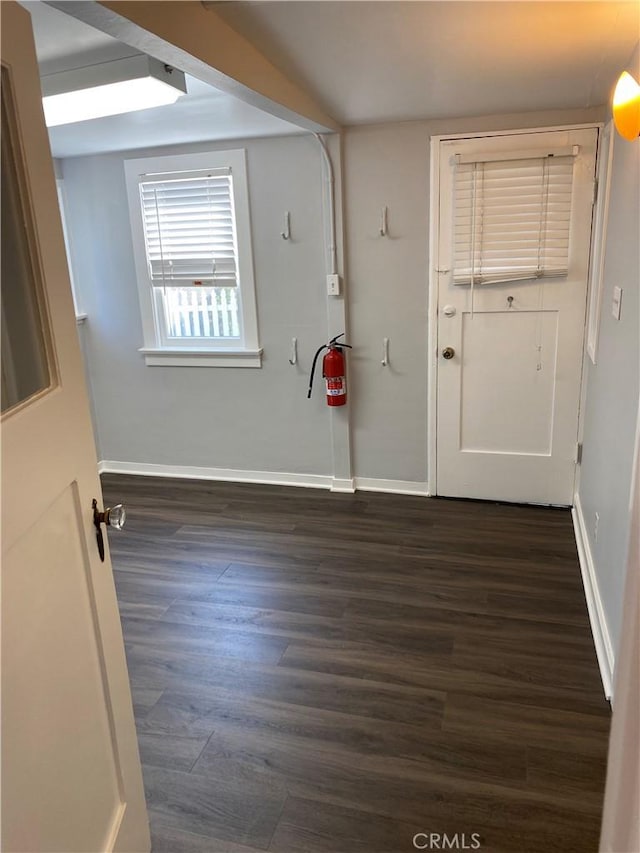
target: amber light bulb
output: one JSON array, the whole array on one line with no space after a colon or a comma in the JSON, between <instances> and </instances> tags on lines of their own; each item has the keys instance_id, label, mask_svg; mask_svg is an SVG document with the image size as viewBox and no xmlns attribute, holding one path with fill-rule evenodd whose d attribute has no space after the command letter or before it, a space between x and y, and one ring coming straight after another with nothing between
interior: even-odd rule
<instances>
[{"instance_id":1,"label":"amber light bulb","mask_svg":"<svg viewBox=\"0 0 640 853\"><path fill-rule=\"evenodd\" d=\"M640 84L625 70L621 75L616 86L613 99L613 112L614 122L617 130L622 137L630 141L635 140L640 134Z\"/></svg>"}]
</instances>

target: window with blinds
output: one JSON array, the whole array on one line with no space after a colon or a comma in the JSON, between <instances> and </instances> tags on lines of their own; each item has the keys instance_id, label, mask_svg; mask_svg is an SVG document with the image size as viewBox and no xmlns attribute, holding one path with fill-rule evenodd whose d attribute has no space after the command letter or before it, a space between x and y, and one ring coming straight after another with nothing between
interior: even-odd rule
<instances>
[{"instance_id":1,"label":"window with blinds","mask_svg":"<svg viewBox=\"0 0 640 853\"><path fill-rule=\"evenodd\" d=\"M477 161L466 160L458 156L454 166L454 214L453 275L455 284L486 284L567 275L568 267L574 158L572 153Z\"/></svg>"},{"instance_id":2,"label":"window with blinds","mask_svg":"<svg viewBox=\"0 0 640 853\"><path fill-rule=\"evenodd\" d=\"M170 287L206 286L235 287L238 283L238 265L231 168L222 168L206 171L140 175L139 184L146 252L150 283L155 286Z\"/></svg>"},{"instance_id":3,"label":"window with blinds","mask_svg":"<svg viewBox=\"0 0 640 853\"><path fill-rule=\"evenodd\" d=\"M140 307L144 345L142 349L147 365L234 367L261 367L261 351L259 342L246 159L245 149L218 150L164 155L125 160L124 167L130 216L133 256Z\"/></svg>"}]
</instances>

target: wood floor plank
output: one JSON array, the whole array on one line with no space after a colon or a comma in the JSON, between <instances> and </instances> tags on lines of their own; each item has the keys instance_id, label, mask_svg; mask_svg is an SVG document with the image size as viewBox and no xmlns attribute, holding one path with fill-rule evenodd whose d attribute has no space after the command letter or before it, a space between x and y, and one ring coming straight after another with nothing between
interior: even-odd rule
<instances>
[{"instance_id":1,"label":"wood floor plank","mask_svg":"<svg viewBox=\"0 0 640 853\"><path fill-rule=\"evenodd\" d=\"M128 601L120 599L119 610L121 618L128 616L135 617L154 618L158 618L164 614L168 608L168 604L159 605L157 604L149 604L139 601Z\"/></svg>"},{"instance_id":2,"label":"wood floor plank","mask_svg":"<svg viewBox=\"0 0 640 853\"><path fill-rule=\"evenodd\" d=\"M274 590L267 588L242 585L234 586L229 583L215 585L211 591L197 598L190 590L187 598L180 601L188 601L275 610L319 616L341 617L344 613L349 599L342 595L334 595L323 590L322 593L308 593L291 590Z\"/></svg>"},{"instance_id":3,"label":"wood floor plank","mask_svg":"<svg viewBox=\"0 0 640 853\"><path fill-rule=\"evenodd\" d=\"M426 654L433 652L447 658L453 649L452 633L433 628L427 624L417 625L398 624L392 628L379 622L356 618L350 619L292 613L285 611L271 610L204 603L184 602L177 600L161 614L160 621L199 626L217 626L291 640L309 640L318 639L342 645L346 643L365 644L387 647L398 652L418 650Z\"/></svg>"},{"instance_id":4,"label":"wood floor plank","mask_svg":"<svg viewBox=\"0 0 640 853\"><path fill-rule=\"evenodd\" d=\"M560 809L549 808L542 810L524 808L517 812L512 808L509 815L502 814L499 825L487 825L487 818L492 816L469 799L469 817L466 821L450 808L445 797L437 801L435 811L429 802L411 822L385 816L376 816L350 808L292 797L288 799L270 848L273 853L291 853L321 851L328 853L349 853L354 850L375 853L404 853L415 848L412 840L415 834L422 832L439 836L434 843L444 849L473 849L477 839L481 849L495 853L548 853L584 853L597 850L597 826L592 821L582 822L579 816L572 816L571 823ZM441 846L445 835L450 839L457 838L457 842L447 841L447 848ZM341 838L342 846L336 847L335 838ZM560 825L562 829L561 836L556 832Z\"/></svg>"},{"instance_id":5,"label":"wood floor plank","mask_svg":"<svg viewBox=\"0 0 640 853\"><path fill-rule=\"evenodd\" d=\"M279 661L288 644L287 640L276 636L226 629L215 625L187 624L176 623L159 619L123 616L122 620L123 630L128 641L140 645L148 644L156 648L164 647L173 651L209 651L219 657L237 658L248 661L262 661L275 664Z\"/></svg>"},{"instance_id":6,"label":"wood floor plank","mask_svg":"<svg viewBox=\"0 0 640 853\"><path fill-rule=\"evenodd\" d=\"M229 565L229 561L211 558L211 548L200 552L195 549L177 552L173 550L172 542L167 542L164 548L151 549L147 546L138 549L135 542L127 541L126 547L120 545L111 548L112 553L122 564L121 572L123 576L149 582L154 582L160 580L175 581L180 578L187 582L209 582L217 580Z\"/></svg>"},{"instance_id":7,"label":"wood floor plank","mask_svg":"<svg viewBox=\"0 0 640 853\"><path fill-rule=\"evenodd\" d=\"M556 790L559 795L566 796L567 791L572 790L578 797L580 791L594 793L599 799L602 795L602 786L601 781L606 772L606 750L602 749L596 754L586 755L577 751L569 741L560 749L550 749L542 747L527 747L527 783L530 788L547 792Z\"/></svg>"},{"instance_id":8,"label":"wood floor plank","mask_svg":"<svg viewBox=\"0 0 640 853\"><path fill-rule=\"evenodd\" d=\"M329 742L288 734L278 734L244 730L226 723L216 727L193 769L197 773L223 778L241 777L249 770L265 773L275 782L284 785L289 795L314 799L319 802L349 806L367 813L410 820L421 811L427 791L457 783L461 803L469 792L469 779L474 779L472 790L476 797L484 785L501 785L508 779L513 787L502 791L506 798L513 797L514 781L523 793L526 789L526 780L522 775L524 768L524 755L512 750L500 760L490 758L489 751L470 741L432 741L430 755L423 749L420 758L350 748L344 744L333 746ZM497 789L492 786L485 794L494 798Z\"/></svg>"},{"instance_id":9,"label":"wood floor plank","mask_svg":"<svg viewBox=\"0 0 640 853\"><path fill-rule=\"evenodd\" d=\"M333 806L323 806L312 800L291 797L287 802L269 850L275 853L314 853L319 850L328 853L402 853L412 850L412 838L419 829L418 824L408 825L397 820L381 817L372 819L371 815L360 813L351 809ZM336 847L336 838L340 838L340 847Z\"/></svg>"},{"instance_id":10,"label":"wood floor plank","mask_svg":"<svg viewBox=\"0 0 640 853\"><path fill-rule=\"evenodd\" d=\"M426 626L445 629L461 640L468 639L476 644L480 641L484 649L484 641L505 644L520 651L531 650L534 645L542 655L561 649L563 655L573 656L585 660L593 645L591 635L585 635L585 624L560 624L554 621L533 620L512 612L500 615L484 612L485 608L478 608L461 611L439 607L435 608L430 604L408 604L396 602L393 609L397 619L404 625ZM368 597L364 591L361 596L347 599L345 618L388 621L388 604L383 600Z\"/></svg>"},{"instance_id":11,"label":"wood floor plank","mask_svg":"<svg viewBox=\"0 0 640 853\"><path fill-rule=\"evenodd\" d=\"M145 766L153 766L189 772L193 768L207 743L209 739L208 735L189 735L183 736L175 735L168 739L165 732L154 733L141 728L138 732L138 740L141 760Z\"/></svg>"},{"instance_id":12,"label":"wood floor plank","mask_svg":"<svg viewBox=\"0 0 640 853\"><path fill-rule=\"evenodd\" d=\"M451 660L452 667L513 679L521 679L539 685L557 687L560 691L568 689L586 692L598 706L601 714L608 716L608 707L603 695L598 671L592 665L592 650L586 647L582 656L565 651L562 657L551 645L546 653L537 653L523 643L517 644L512 642L509 647L504 643L496 643L494 637L481 639L473 635L456 638Z\"/></svg>"},{"instance_id":13,"label":"wood floor plank","mask_svg":"<svg viewBox=\"0 0 640 853\"><path fill-rule=\"evenodd\" d=\"M543 708L533 704L518 704L451 693L447 697L443 730L460 733L477 731L479 726L490 732L496 732L506 740L521 738L527 743L543 747L572 749L581 754L602 755L606 745L610 721L608 715L592 713Z\"/></svg>"},{"instance_id":14,"label":"wood floor plank","mask_svg":"<svg viewBox=\"0 0 640 853\"><path fill-rule=\"evenodd\" d=\"M475 528L455 526L455 543L452 548L452 530L448 528L429 527L425 529L418 525L408 529L406 524L389 522L382 523L372 519L365 522L360 518L347 526L332 527L331 546L332 553L338 553L340 544L347 548L355 542L369 550L377 545L387 550L397 546L399 553L411 552L412 547L425 555L443 549L453 550L457 556L482 554L484 546ZM519 559L525 562L573 554L575 545L560 541L551 542L534 534L524 536L513 531L503 532L493 545L494 552L497 557L507 556L511 559ZM295 525L295 534L312 542L317 538L320 542L327 526L320 520Z\"/></svg>"},{"instance_id":15,"label":"wood floor plank","mask_svg":"<svg viewBox=\"0 0 640 853\"><path fill-rule=\"evenodd\" d=\"M565 625L571 624L585 626L585 604L580 596L571 597L569 601L559 600L552 594L543 594L530 592L527 596L513 592L499 592L489 591L488 596L488 612L499 615L510 616L517 616L521 618L543 623L550 622Z\"/></svg>"},{"instance_id":16,"label":"wood floor plank","mask_svg":"<svg viewBox=\"0 0 640 853\"><path fill-rule=\"evenodd\" d=\"M350 495L285 487L110 475L103 478L106 503L127 503L130 526L109 536L125 640L155 853L316 853L412 851L416 831L467 838L478 832L484 850L500 853L593 853L597 850L610 716L599 679L569 513L565 510L368 493Z\"/></svg>"},{"instance_id":17,"label":"wood floor plank","mask_svg":"<svg viewBox=\"0 0 640 853\"><path fill-rule=\"evenodd\" d=\"M533 655L509 656L509 664L499 660L493 671L485 671L472 663L463 667L459 659L448 657L445 662L427 654L403 655L402 666L398 666L397 656L387 653L384 649L367 647L340 649L329 644L294 642L290 643L280 661L280 665L298 669L379 680L388 683L420 685L434 690L452 691L457 694L570 711L587 711L608 716L609 712L595 674L581 663L579 673L571 661L557 664L552 673L540 665L539 657ZM483 638L477 638L476 643L481 644Z\"/></svg>"},{"instance_id":18,"label":"wood floor plank","mask_svg":"<svg viewBox=\"0 0 640 853\"><path fill-rule=\"evenodd\" d=\"M146 688L136 683L132 683L131 688L133 707L135 716L140 718L145 717L157 702L163 693L162 689L158 689Z\"/></svg>"},{"instance_id":19,"label":"wood floor plank","mask_svg":"<svg viewBox=\"0 0 640 853\"><path fill-rule=\"evenodd\" d=\"M266 849L270 843L286 799L286 793L260 774L246 773L239 779L217 778L146 765L144 777L148 808L172 828L202 835L210 835L223 841Z\"/></svg>"},{"instance_id":20,"label":"wood floor plank","mask_svg":"<svg viewBox=\"0 0 640 853\"><path fill-rule=\"evenodd\" d=\"M152 846L152 853L255 853L256 848L238 844L216 838L209 834L204 836L191 832L180 830L166 824L153 810L149 812Z\"/></svg>"},{"instance_id":21,"label":"wood floor plank","mask_svg":"<svg viewBox=\"0 0 640 853\"><path fill-rule=\"evenodd\" d=\"M116 582L116 589L119 600L125 601L129 604L142 603L149 605L163 605L167 607L177 598L189 595L208 596L214 587L215 579L207 580L191 580L182 576L178 568L173 575L161 573L149 573L139 574L128 571L117 573Z\"/></svg>"},{"instance_id":22,"label":"wood floor plank","mask_svg":"<svg viewBox=\"0 0 640 853\"><path fill-rule=\"evenodd\" d=\"M356 577L317 570L296 570L291 567L274 567L237 563L231 563L219 579L220 583L243 584L276 588L292 588L313 592L339 590L342 594L357 597L365 594L369 598L390 602L413 603L418 593L425 605L450 609L485 612L487 595L481 588L466 589L448 586L438 586L418 577L412 585L397 582L393 576L392 563L390 567L389 579L383 580L360 579Z\"/></svg>"},{"instance_id":23,"label":"wood floor plank","mask_svg":"<svg viewBox=\"0 0 640 853\"><path fill-rule=\"evenodd\" d=\"M116 539L116 533L110 535L110 549L117 562L121 564L123 572L148 573L155 576L170 575L180 572L189 580L217 579L229 564L230 560L225 559L208 545L202 547L180 542L175 538L161 540L139 535L129 535Z\"/></svg>"},{"instance_id":24,"label":"wood floor plank","mask_svg":"<svg viewBox=\"0 0 640 853\"><path fill-rule=\"evenodd\" d=\"M217 691L215 719L210 714L194 715L198 700L181 690L177 695L170 689L143 723L144 731L163 733L179 730L212 733L212 739L198 761L198 768L204 768L216 751L211 744L219 735L238 745L238 752L243 756L248 752L253 761L277 743L282 745L281 753L289 743L299 756L298 763L313 762L318 750L339 755L344 751L348 765L356 770L363 756L378 756L391 772L394 758L419 763L426 773L438 774L448 772L464 777L473 775L479 781L526 780L525 746L521 744L502 744L500 750L482 736L460 737L439 734L435 729L427 740L422 725L384 720L342 712L261 699L244 699L242 705L238 704L235 694ZM274 762L266 757L265 766L274 767ZM185 710L185 698L189 704Z\"/></svg>"},{"instance_id":25,"label":"wood floor plank","mask_svg":"<svg viewBox=\"0 0 640 853\"><path fill-rule=\"evenodd\" d=\"M152 710L150 717L157 717L160 707L168 704L170 695L174 703L174 709L193 719L209 718L214 722L222 697L231 696L237 705L248 698L283 702L293 706L317 708L401 723L409 723L439 730L444 706L444 693L411 685L397 685L384 682L291 670L284 667L260 665L246 661L233 661L228 658L215 658L210 655L190 656L175 654L169 669L165 665L167 651L135 646L128 654L130 668L139 669L147 684L167 688L163 698Z\"/></svg>"}]
</instances>

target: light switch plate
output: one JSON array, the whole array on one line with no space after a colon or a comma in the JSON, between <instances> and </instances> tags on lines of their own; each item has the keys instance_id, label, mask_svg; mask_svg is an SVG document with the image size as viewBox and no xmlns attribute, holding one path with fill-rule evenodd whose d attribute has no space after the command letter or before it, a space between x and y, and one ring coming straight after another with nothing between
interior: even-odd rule
<instances>
[{"instance_id":1,"label":"light switch plate","mask_svg":"<svg viewBox=\"0 0 640 853\"><path fill-rule=\"evenodd\" d=\"M616 285L613 289L613 295L611 309L611 313L615 320L620 320L621 311L622 289Z\"/></svg>"},{"instance_id":2,"label":"light switch plate","mask_svg":"<svg viewBox=\"0 0 640 853\"><path fill-rule=\"evenodd\" d=\"M327 277L327 291L328 295L333 296L340 296L340 278L338 274L328 274Z\"/></svg>"}]
</instances>

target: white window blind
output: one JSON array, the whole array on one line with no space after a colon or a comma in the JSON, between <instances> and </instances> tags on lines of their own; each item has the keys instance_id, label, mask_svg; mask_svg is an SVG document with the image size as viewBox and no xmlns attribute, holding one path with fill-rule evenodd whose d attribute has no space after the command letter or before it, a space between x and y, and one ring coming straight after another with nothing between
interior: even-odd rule
<instances>
[{"instance_id":1,"label":"white window blind","mask_svg":"<svg viewBox=\"0 0 640 853\"><path fill-rule=\"evenodd\" d=\"M551 155L547 156L455 163L453 268L454 284L484 284L567 275L568 269L570 226L574 159L572 155Z\"/></svg>"},{"instance_id":2,"label":"white window blind","mask_svg":"<svg viewBox=\"0 0 640 853\"><path fill-rule=\"evenodd\" d=\"M151 285L156 286L175 286L206 285L220 287L229 287L238 285L237 244L236 240L231 168L223 168L198 172L167 173L154 175L141 175L139 181L147 260Z\"/></svg>"}]
</instances>

